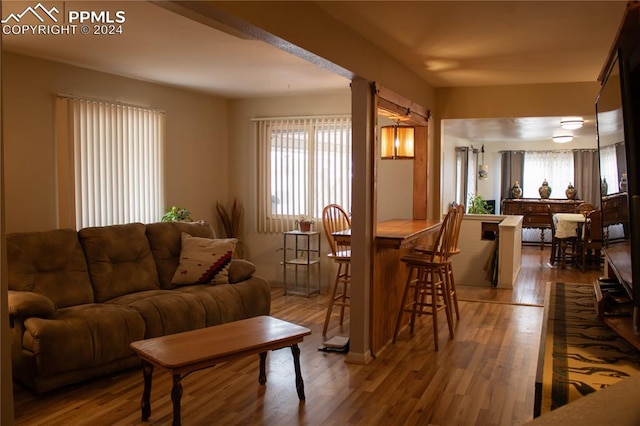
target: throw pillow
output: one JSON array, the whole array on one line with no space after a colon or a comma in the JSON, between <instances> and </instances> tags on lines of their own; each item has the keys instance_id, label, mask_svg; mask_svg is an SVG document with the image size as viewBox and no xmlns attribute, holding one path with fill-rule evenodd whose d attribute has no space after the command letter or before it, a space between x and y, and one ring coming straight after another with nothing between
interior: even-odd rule
<instances>
[{"instance_id":1,"label":"throw pillow","mask_svg":"<svg viewBox=\"0 0 640 426\"><path fill-rule=\"evenodd\" d=\"M233 253L238 240L233 238L229 239L213 239L198 237L194 237L189 234L183 232L181 235L181 248L179 264L171 283L175 285L215 283L216 284L224 284L229 283L229 269Z\"/></svg>"},{"instance_id":2,"label":"throw pillow","mask_svg":"<svg viewBox=\"0 0 640 426\"><path fill-rule=\"evenodd\" d=\"M255 265L247 260L241 259L232 259L229 270L229 283L235 283L240 282L250 278L256 270Z\"/></svg>"}]
</instances>

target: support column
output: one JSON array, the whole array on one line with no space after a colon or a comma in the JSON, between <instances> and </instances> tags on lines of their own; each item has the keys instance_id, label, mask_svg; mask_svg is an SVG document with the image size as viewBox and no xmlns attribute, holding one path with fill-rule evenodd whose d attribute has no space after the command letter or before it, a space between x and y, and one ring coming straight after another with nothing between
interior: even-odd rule
<instances>
[{"instance_id":1,"label":"support column","mask_svg":"<svg viewBox=\"0 0 640 426\"><path fill-rule=\"evenodd\" d=\"M351 295L350 318L350 349L345 362L365 364L371 361L371 329L370 318L373 247L375 216L374 190L375 180L375 136L376 110L371 82L361 78L354 78L351 83L352 95L352 126L353 160L351 257Z\"/></svg>"}]
</instances>

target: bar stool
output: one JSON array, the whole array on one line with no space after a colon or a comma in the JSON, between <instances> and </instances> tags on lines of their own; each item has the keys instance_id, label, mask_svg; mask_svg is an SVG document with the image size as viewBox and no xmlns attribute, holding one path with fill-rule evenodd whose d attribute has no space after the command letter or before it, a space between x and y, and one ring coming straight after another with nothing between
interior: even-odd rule
<instances>
[{"instance_id":1,"label":"bar stool","mask_svg":"<svg viewBox=\"0 0 640 426\"><path fill-rule=\"evenodd\" d=\"M436 352L438 348L438 313L443 310L446 314L450 338L454 339L453 318L449 282L447 270L447 264L451 263L450 256L451 248L457 215L457 209L451 208L445 217L435 241L432 252L428 254L414 252L401 257L401 261L405 263L408 269L407 278L395 327L393 338L394 344L398 336L404 312L411 314L410 327L410 334L414 333L416 315L431 315L433 320L434 345ZM413 291L412 301L407 300L411 291Z\"/></svg>"},{"instance_id":2,"label":"bar stool","mask_svg":"<svg viewBox=\"0 0 640 426\"><path fill-rule=\"evenodd\" d=\"M459 254L460 250L458 242L462 222L465 212L465 206L461 204L456 207L457 213L452 237L451 248L449 255L452 256ZM460 319L459 307L452 265L452 261L446 264L446 272L449 276L450 290L450 297L454 306L457 320ZM433 249L432 247L418 246L413 250L428 255L432 253Z\"/></svg>"},{"instance_id":3,"label":"bar stool","mask_svg":"<svg viewBox=\"0 0 640 426\"><path fill-rule=\"evenodd\" d=\"M330 250L328 257L334 260L338 266L336 277L333 285L325 319L323 330L323 336L326 335L332 312L334 306L340 306L340 325L343 324L345 308L350 306L349 288L350 280L350 265L351 255L350 246L339 246L333 237L333 233L339 231L351 228L351 222L348 214L340 205L334 204L329 204L323 208L323 226L325 234L329 244ZM341 285L341 291L337 291Z\"/></svg>"}]
</instances>

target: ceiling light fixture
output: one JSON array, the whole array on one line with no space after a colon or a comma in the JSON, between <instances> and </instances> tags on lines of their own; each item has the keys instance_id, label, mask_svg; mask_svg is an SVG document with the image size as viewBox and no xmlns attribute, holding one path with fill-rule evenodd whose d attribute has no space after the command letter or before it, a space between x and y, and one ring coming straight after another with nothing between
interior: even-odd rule
<instances>
[{"instance_id":1,"label":"ceiling light fixture","mask_svg":"<svg viewBox=\"0 0 640 426\"><path fill-rule=\"evenodd\" d=\"M573 139L573 135L554 135L552 138L553 141L557 143L564 143L571 142Z\"/></svg>"},{"instance_id":2,"label":"ceiling light fixture","mask_svg":"<svg viewBox=\"0 0 640 426\"><path fill-rule=\"evenodd\" d=\"M569 130L573 130L578 129L582 127L584 123L584 120L580 118L573 118L569 119L566 119L561 121L561 127L564 129Z\"/></svg>"}]
</instances>

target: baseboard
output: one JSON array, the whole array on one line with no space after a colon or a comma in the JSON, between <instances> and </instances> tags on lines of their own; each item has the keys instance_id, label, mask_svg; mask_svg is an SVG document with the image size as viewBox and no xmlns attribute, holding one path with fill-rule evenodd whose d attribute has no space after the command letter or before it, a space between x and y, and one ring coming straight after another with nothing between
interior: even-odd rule
<instances>
[{"instance_id":1,"label":"baseboard","mask_svg":"<svg viewBox=\"0 0 640 426\"><path fill-rule=\"evenodd\" d=\"M373 361L373 358L370 350L363 353L356 353L351 351L346 355L345 362L353 364L364 365L368 364Z\"/></svg>"}]
</instances>

